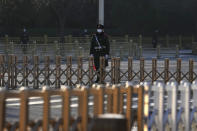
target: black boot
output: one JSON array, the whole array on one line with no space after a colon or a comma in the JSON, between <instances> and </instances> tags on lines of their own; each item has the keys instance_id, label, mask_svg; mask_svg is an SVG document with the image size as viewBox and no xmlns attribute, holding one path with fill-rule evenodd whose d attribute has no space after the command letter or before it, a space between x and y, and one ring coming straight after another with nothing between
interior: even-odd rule
<instances>
[{"instance_id":1,"label":"black boot","mask_svg":"<svg viewBox=\"0 0 197 131\"><path fill-rule=\"evenodd\" d=\"M98 76L95 82L95 83L99 83L100 80Z\"/></svg>"}]
</instances>

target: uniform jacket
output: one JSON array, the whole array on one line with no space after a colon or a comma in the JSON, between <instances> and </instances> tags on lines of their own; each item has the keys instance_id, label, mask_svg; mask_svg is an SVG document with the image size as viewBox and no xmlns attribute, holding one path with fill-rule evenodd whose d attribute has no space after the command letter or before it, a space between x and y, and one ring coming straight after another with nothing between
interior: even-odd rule
<instances>
[{"instance_id":1,"label":"uniform jacket","mask_svg":"<svg viewBox=\"0 0 197 131\"><path fill-rule=\"evenodd\" d=\"M100 34L97 33L93 35L90 48L90 55L91 53L94 57L94 61L96 68L99 67L99 57L102 56L109 55L110 49L110 45L108 37L105 33L102 33ZM106 64L104 65L108 66L108 61L106 58ZM97 36L97 40L96 38Z\"/></svg>"},{"instance_id":2,"label":"uniform jacket","mask_svg":"<svg viewBox=\"0 0 197 131\"><path fill-rule=\"evenodd\" d=\"M20 37L21 41L22 44L27 44L29 41L29 37L28 33L24 32L21 34L21 39Z\"/></svg>"},{"instance_id":3,"label":"uniform jacket","mask_svg":"<svg viewBox=\"0 0 197 131\"><path fill-rule=\"evenodd\" d=\"M98 56L102 56L109 55L110 47L108 37L105 33L97 34L99 33L95 34L94 34L92 38L90 49L90 54L92 54L95 56L93 57ZM97 42L98 39L99 43ZM99 46L100 43L100 48ZM97 36L97 40L96 39Z\"/></svg>"}]
</instances>

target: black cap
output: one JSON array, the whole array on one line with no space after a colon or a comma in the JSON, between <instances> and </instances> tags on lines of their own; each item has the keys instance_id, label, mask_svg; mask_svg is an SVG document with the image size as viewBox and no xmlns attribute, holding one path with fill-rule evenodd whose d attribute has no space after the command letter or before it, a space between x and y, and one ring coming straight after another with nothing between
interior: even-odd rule
<instances>
[{"instance_id":1,"label":"black cap","mask_svg":"<svg viewBox=\"0 0 197 131\"><path fill-rule=\"evenodd\" d=\"M97 29L104 29L104 25L100 24L98 24L97 27Z\"/></svg>"}]
</instances>

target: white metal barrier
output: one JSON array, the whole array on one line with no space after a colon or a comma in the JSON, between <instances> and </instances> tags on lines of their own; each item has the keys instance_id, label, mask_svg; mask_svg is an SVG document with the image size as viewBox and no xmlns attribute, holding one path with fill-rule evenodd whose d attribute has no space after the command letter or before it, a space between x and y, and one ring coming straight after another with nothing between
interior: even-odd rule
<instances>
[{"instance_id":1,"label":"white metal barrier","mask_svg":"<svg viewBox=\"0 0 197 131\"><path fill-rule=\"evenodd\" d=\"M162 131L168 130L175 131L196 131L197 129L197 80L192 83L182 81L182 82L179 84L175 82L168 82L166 85L162 83L158 82L153 83L153 85L148 85L149 89L145 92L145 96L148 95L148 100L147 99L146 101L147 97L144 97L144 117L145 117L144 128L146 130L155 131L153 130ZM145 115L146 114L145 109L148 110L148 115ZM146 109L146 104L147 106L148 104L148 109ZM142 84L147 85L147 82Z\"/></svg>"}]
</instances>

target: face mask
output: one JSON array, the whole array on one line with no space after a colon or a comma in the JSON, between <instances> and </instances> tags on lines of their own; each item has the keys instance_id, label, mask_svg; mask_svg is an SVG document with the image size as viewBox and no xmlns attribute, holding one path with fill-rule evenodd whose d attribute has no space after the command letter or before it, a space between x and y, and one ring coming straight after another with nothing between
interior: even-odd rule
<instances>
[{"instance_id":1,"label":"face mask","mask_svg":"<svg viewBox=\"0 0 197 131\"><path fill-rule=\"evenodd\" d=\"M98 34L99 33L102 33L102 29L97 29Z\"/></svg>"}]
</instances>

